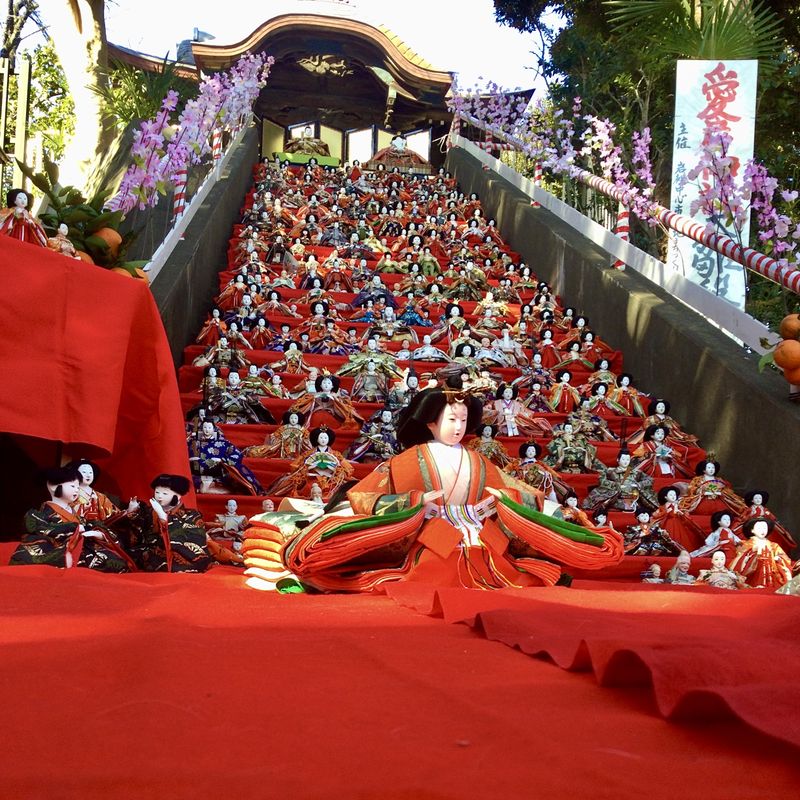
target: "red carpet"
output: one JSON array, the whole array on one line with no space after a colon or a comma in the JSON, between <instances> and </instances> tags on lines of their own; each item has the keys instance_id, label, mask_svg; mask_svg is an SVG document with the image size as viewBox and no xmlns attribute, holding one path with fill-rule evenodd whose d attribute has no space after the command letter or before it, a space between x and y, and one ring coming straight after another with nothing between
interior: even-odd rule
<instances>
[{"instance_id":1,"label":"red carpet","mask_svg":"<svg viewBox=\"0 0 800 800\"><path fill-rule=\"evenodd\" d=\"M236 571L219 567L207 575L107 575L35 567L0 569L4 757L2 798L345 798L355 800L548 797L593 798L762 798L795 796L800 778L796 749L732 721L665 722L644 688L602 689L590 675L571 673L488 640L465 625L451 625L401 607L390 598L370 596L276 596L247 591ZM721 622L747 625L741 639L797 632L796 617L764 620L766 605L776 601L794 609L794 599L750 596L750 619L732 596L574 589L529 593L539 621L548 623L532 649L551 651L558 662L573 666L575 641L590 640L589 652L605 683L626 673L609 647L602 652L599 616L624 639L640 641L658 613L675 623L700 611L686 637L691 644L701 623L717 638ZM487 636L506 638L524 601L514 595L439 592L449 621L479 612ZM797 658L788 652L764 674L764 705L786 733L796 732L797 698L790 687ZM621 600L642 612L622 633L614 621ZM408 586L392 592L407 603L431 602L432 595ZM500 628L491 609L505 606L506 631ZM674 648L662 648L662 669Z\"/></svg>"}]
</instances>

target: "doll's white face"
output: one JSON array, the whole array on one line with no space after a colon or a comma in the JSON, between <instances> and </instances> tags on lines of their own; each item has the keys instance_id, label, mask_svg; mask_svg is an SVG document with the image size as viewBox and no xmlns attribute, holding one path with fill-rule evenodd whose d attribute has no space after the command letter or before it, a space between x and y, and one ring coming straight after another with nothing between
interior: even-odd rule
<instances>
[{"instance_id":1,"label":"doll's white face","mask_svg":"<svg viewBox=\"0 0 800 800\"><path fill-rule=\"evenodd\" d=\"M763 496L759 493L753 494L752 505L760 506L763 505Z\"/></svg>"},{"instance_id":2,"label":"doll's white face","mask_svg":"<svg viewBox=\"0 0 800 800\"><path fill-rule=\"evenodd\" d=\"M563 383L568 383L571 379L571 374L568 372L564 372L561 376L560 380L562 384Z\"/></svg>"},{"instance_id":3,"label":"doll's white face","mask_svg":"<svg viewBox=\"0 0 800 800\"><path fill-rule=\"evenodd\" d=\"M711 462L707 462L704 468L704 475L708 477L713 477L716 473L716 469L715 465Z\"/></svg>"},{"instance_id":4,"label":"doll's white face","mask_svg":"<svg viewBox=\"0 0 800 800\"><path fill-rule=\"evenodd\" d=\"M153 491L153 496L156 502L164 509L168 509L171 505L173 497L175 497L177 493L173 490L167 487L156 486Z\"/></svg>"},{"instance_id":5,"label":"doll's white face","mask_svg":"<svg viewBox=\"0 0 800 800\"><path fill-rule=\"evenodd\" d=\"M577 508L578 502L577 497L571 496L566 499L566 506L570 508Z\"/></svg>"},{"instance_id":6,"label":"doll's white face","mask_svg":"<svg viewBox=\"0 0 800 800\"><path fill-rule=\"evenodd\" d=\"M631 457L630 453L624 453L619 456L618 461L618 465L621 467L626 467L630 465Z\"/></svg>"},{"instance_id":7,"label":"doll's white face","mask_svg":"<svg viewBox=\"0 0 800 800\"><path fill-rule=\"evenodd\" d=\"M595 524L599 526L604 526L607 521L607 516L603 513L597 513L594 518Z\"/></svg>"},{"instance_id":8,"label":"doll's white face","mask_svg":"<svg viewBox=\"0 0 800 800\"><path fill-rule=\"evenodd\" d=\"M653 440L660 443L664 441L665 437L665 431L661 428L657 428L653 434Z\"/></svg>"},{"instance_id":9,"label":"doll's white face","mask_svg":"<svg viewBox=\"0 0 800 800\"><path fill-rule=\"evenodd\" d=\"M642 524L649 522L650 518L650 513L642 511L637 516L638 522Z\"/></svg>"},{"instance_id":10,"label":"doll's white face","mask_svg":"<svg viewBox=\"0 0 800 800\"><path fill-rule=\"evenodd\" d=\"M231 323L230 328L230 332L234 333L238 332L238 325L235 323Z\"/></svg>"},{"instance_id":11,"label":"doll's white face","mask_svg":"<svg viewBox=\"0 0 800 800\"><path fill-rule=\"evenodd\" d=\"M513 389L510 387L506 387L503 391L503 396L502 394L503 399L507 401L512 399L513 397Z\"/></svg>"},{"instance_id":12,"label":"doll's white face","mask_svg":"<svg viewBox=\"0 0 800 800\"><path fill-rule=\"evenodd\" d=\"M436 421L428 424L428 428L431 432L435 441L450 446L458 445L465 435L468 415L467 406L463 403L446 404Z\"/></svg>"},{"instance_id":13,"label":"doll's white face","mask_svg":"<svg viewBox=\"0 0 800 800\"><path fill-rule=\"evenodd\" d=\"M252 300L251 295L247 294L243 296L242 301L242 305L249 308L252 304Z\"/></svg>"},{"instance_id":14,"label":"doll's white face","mask_svg":"<svg viewBox=\"0 0 800 800\"><path fill-rule=\"evenodd\" d=\"M230 386L235 387L240 383L240 378L239 374L235 372L231 372L228 376L228 382Z\"/></svg>"},{"instance_id":15,"label":"doll's white face","mask_svg":"<svg viewBox=\"0 0 800 800\"><path fill-rule=\"evenodd\" d=\"M666 502L676 502L678 498L677 492L671 489L666 492Z\"/></svg>"},{"instance_id":16,"label":"doll's white face","mask_svg":"<svg viewBox=\"0 0 800 800\"><path fill-rule=\"evenodd\" d=\"M526 448L524 457L529 460L535 460L536 456L536 450L532 445Z\"/></svg>"},{"instance_id":17,"label":"doll's white face","mask_svg":"<svg viewBox=\"0 0 800 800\"><path fill-rule=\"evenodd\" d=\"M665 414L666 412L666 407L664 403L662 402L658 402L655 407L655 412L658 414Z\"/></svg>"},{"instance_id":18,"label":"doll's white face","mask_svg":"<svg viewBox=\"0 0 800 800\"><path fill-rule=\"evenodd\" d=\"M731 517L727 514L723 514L719 519L719 527L724 528L729 528L731 524Z\"/></svg>"},{"instance_id":19,"label":"doll's white face","mask_svg":"<svg viewBox=\"0 0 800 800\"><path fill-rule=\"evenodd\" d=\"M277 387L281 385L282 380L280 375L273 375L271 379L271 381L272 385Z\"/></svg>"},{"instance_id":20,"label":"doll's white face","mask_svg":"<svg viewBox=\"0 0 800 800\"><path fill-rule=\"evenodd\" d=\"M469 345L465 345L462 349L462 356L469 357L473 356L473 350L471 346Z\"/></svg>"},{"instance_id":21,"label":"doll's white face","mask_svg":"<svg viewBox=\"0 0 800 800\"><path fill-rule=\"evenodd\" d=\"M391 422L392 418L392 412L387 410L382 410L380 419L384 424Z\"/></svg>"},{"instance_id":22,"label":"doll's white face","mask_svg":"<svg viewBox=\"0 0 800 800\"><path fill-rule=\"evenodd\" d=\"M537 395L540 394L542 388L540 383L536 382L531 385L531 394Z\"/></svg>"},{"instance_id":23,"label":"doll's white face","mask_svg":"<svg viewBox=\"0 0 800 800\"><path fill-rule=\"evenodd\" d=\"M603 384L598 384L598 385L595 391L596 391L596 395L601 397L605 396L607 391L607 387Z\"/></svg>"},{"instance_id":24,"label":"doll's white face","mask_svg":"<svg viewBox=\"0 0 800 800\"><path fill-rule=\"evenodd\" d=\"M258 369L256 365L251 365L248 369L248 374L251 376L256 377L257 375Z\"/></svg>"},{"instance_id":25,"label":"doll's white face","mask_svg":"<svg viewBox=\"0 0 800 800\"><path fill-rule=\"evenodd\" d=\"M563 426L563 432L567 434L569 434L573 433L573 427L571 423L567 422L565 422Z\"/></svg>"},{"instance_id":26,"label":"doll's white face","mask_svg":"<svg viewBox=\"0 0 800 800\"><path fill-rule=\"evenodd\" d=\"M691 563L691 558L690 554L686 551L682 551L676 560L676 567L678 571L683 574L688 573Z\"/></svg>"},{"instance_id":27,"label":"doll's white face","mask_svg":"<svg viewBox=\"0 0 800 800\"><path fill-rule=\"evenodd\" d=\"M258 322L258 327L261 328L266 328L266 321L263 319L259 319Z\"/></svg>"},{"instance_id":28,"label":"doll's white face","mask_svg":"<svg viewBox=\"0 0 800 800\"><path fill-rule=\"evenodd\" d=\"M367 349L371 351L376 351L377 349L377 340L371 338L367 340Z\"/></svg>"},{"instance_id":29,"label":"doll's white face","mask_svg":"<svg viewBox=\"0 0 800 800\"><path fill-rule=\"evenodd\" d=\"M375 371L375 363L371 361L367 363L367 369L368 373L374 373Z\"/></svg>"},{"instance_id":30,"label":"doll's white face","mask_svg":"<svg viewBox=\"0 0 800 800\"><path fill-rule=\"evenodd\" d=\"M28 201L28 196L24 192L20 192L16 197L14 203L15 207L22 209L26 208Z\"/></svg>"},{"instance_id":31,"label":"doll's white face","mask_svg":"<svg viewBox=\"0 0 800 800\"><path fill-rule=\"evenodd\" d=\"M419 384L419 379L414 375L410 375L406 380L406 384L409 389L416 389Z\"/></svg>"},{"instance_id":32,"label":"doll's white face","mask_svg":"<svg viewBox=\"0 0 800 800\"><path fill-rule=\"evenodd\" d=\"M656 563L651 566L650 571L654 578L660 578L661 574L661 569L660 565Z\"/></svg>"},{"instance_id":33,"label":"doll's white face","mask_svg":"<svg viewBox=\"0 0 800 800\"><path fill-rule=\"evenodd\" d=\"M236 500L231 499L226 502L226 509L229 514L235 514L238 509L238 505Z\"/></svg>"},{"instance_id":34,"label":"doll's white face","mask_svg":"<svg viewBox=\"0 0 800 800\"><path fill-rule=\"evenodd\" d=\"M330 439L329 434L323 431L319 433L317 440L317 445L323 447L329 445Z\"/></svg>"},{"instance_id":35,"label":"doll's white face","mask_svg":"<svg viewBox=\"0 0 800 800\"><path fill-rule=\"evenodd\" d=\"M620 385L624 387L625 387L629 386L630 382L630 380L627 376L623 376L620 380Z\"/></svg>"},{"instance_id":36,"label":"doll's white face","mask_svg":"<svg viewBox=\"0 0 800 800\"><path fill-rule=\"evenodd\" d=\"M217 372L216 368L212 367L211 366L208 370L208 377L211 378L216 378L217 376Z\"/></svg>"},{"instance_id":37,"label":"doll's white face","mask_svg":"<svg viewBox=\"0 0 800 800\"><path fill-rule=\"evenodd\" d=\"M725 567L726 563L725 553L722 551L716 551L712 556L712 566L716 569L722 569Z\"/></svg>"},{"instance_id":38,"label":"doll's white face","mask_svg":"<svg viewBox=\"0 0 800 800\"><path fill-rule=\"evenodd\" d=\"M333 383L330 378L324 377L320 384L322 392L328 392L332 391L333 387Z\"/></svg>"},{"instance_id":39,"label":"doll's white face","mask_svg":"<svg viewBox=\"0 0 800 800\"><path fill-rule=\"evenodd\" d=\"M93 482L94 478L94 471L90 464L82 464L78 467L78 471L82 478L82 484L90 486Z\"/></svg>"},{"instance_id":40,"label":"doll's white face","mask_svg":"<svg viewBox=\"0 0 800 800\"><path fill-rule=\"evenodd\" d=\"M202 432L205 437L209 438L213 437L214 433L214 427L213 423L209 422L204 422L202 425Z\"/></svg>"}]
</instances>

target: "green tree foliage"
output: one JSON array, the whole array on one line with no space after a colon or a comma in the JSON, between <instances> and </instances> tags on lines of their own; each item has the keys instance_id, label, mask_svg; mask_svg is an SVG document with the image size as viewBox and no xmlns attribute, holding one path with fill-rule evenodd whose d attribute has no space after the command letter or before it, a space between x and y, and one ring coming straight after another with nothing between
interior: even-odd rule
<instances>
[{"instance_id":1,"label":"green tree foliage","mask_svg":"<svg viewBox=\"0 0 800 800\"><path fill-rule=\"evenodd\" d=\"M545 0L495 0L496 20L520 30L547 33L548 12L557 11L563 18L565 25L552 36L549 63L542 65L554 100L567 112L576 96L582 97L584 111L615 122L620 142L630 141L631 131L650 125L653 136L653 167L658 201L669 205L675 86L675 59L698 55L689 49L691 31L695 46L709 47L713 32L697 26L698 11L710 13L720 2L728 5L727 0L630 0L613 4L600 0L566 0L550 3ZM800 188L800 114L797 109L797 87L800 83L800 4L795 0L768 0L755 5L763 35L757 40L758 50L748 55L761 55L756 120L755 156L786 188ZM797 307L798 298L759 276L752 275L748 307L757 318L772 324ZM717 24L715 30L721 39L747 45L748 35L742 36L746 21L734 33ZM678 20L656 15L656 6L666 13L669 5L674 13L684 6L683 36L674 34ZM626 8L631 26L614 24L613 11ZM638 245L657 253L656 243L639 240ZM634 237L653 234L634 223ZM745 6L739 13L751 8L750 0L740 0L730 6ZM763 55L770 56L769 69L763 69ZM755 30L750 26L750 41Z\"/></svg>"},{"instance_id":2,"label":"green tree foliage","mask_svg":"<svg viewBox=\"0 0 800 800\"><path fill-rule=\"evenodd\" d=\"M63 155L66 143L73 133L75 126L75 111L62 68L51 42L47 42L37 47L31 54L32 70L29 137L38 132L42 134L45 152L52 161L58 162Z\"/></svg>"}]
</instances>

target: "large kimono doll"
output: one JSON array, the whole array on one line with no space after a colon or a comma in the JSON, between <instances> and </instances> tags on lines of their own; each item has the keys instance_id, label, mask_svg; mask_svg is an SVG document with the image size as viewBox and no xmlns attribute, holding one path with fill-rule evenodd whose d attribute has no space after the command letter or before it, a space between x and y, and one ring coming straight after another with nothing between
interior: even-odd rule
<instances>
[{"instance_id":1,"label":"large kimono doll","mask_svg":"<svg viewBox=\"0 0 800 800\"><path fill-rule=\"evenodd\" d=\"M227 491L233 491L256 495L264 494L263 488L253 473L244 464L242 451L225 438L213 422L204 421L197 432L187 440L190 464L196 488L201 492L208 491L207 481L212 488L215 484Z\"/></svg>"},{"instance_id":2,"label":"large kimono doll","mask_svg":"<svg viewBox=\"0 0 800 800\"><path fill-rule=\"evenodd\" d=\"M272 575L291 573L305 585L324 591L376 591L390 581L415 580L442 586L460 586L485 589L553 585L562 578L562 566L597 569L620 562L623 552L621 536L607 529L589 531L542 514L543 494L502 472L481 454L459 445L466 431L475 428L482 415L481 400L455 388L432 388L419 393L402 415L397 436L405 451L381 465L347 492L351 514L329 513L291 537L281 549L281 563L270 566L268 556L263 554L260 565L245 572L268 589ZM268 545L271 533L267 528L262 535Z\"/></svg>"},{"instance_id":3,"label":"large kimono doll","mask_svg":"<svg viewBox=\"0 0 800 800\"><path fill-rule=\"evenodd\" d=\"M29 510L25 516L26 533L9 561L9 565L45 565L65 568L82 567L107 572L125 572L135 567L132 560L119 544L114 533L97 521L85 523L74 509L80 494L81 475L74 465L46 470L45 481L51 498L38 509Z\"/></svg>"},{"instance_id":4,"label":"large kimono doll","mask_svg":"<svg viewBox=\"0 0 800 800\"><path fill-rule=\"evenodd\" d=\"M206 531L202 517L197 510L186 508L182 501L190 486L190 481L183 476L163 474L152 480L153 497L148 504L142 504L137 514L131 521L131 550L140 569L147 571L186 572L204 572L210 565L212 560L208 550Z\"/></svg>"}]
</instances>

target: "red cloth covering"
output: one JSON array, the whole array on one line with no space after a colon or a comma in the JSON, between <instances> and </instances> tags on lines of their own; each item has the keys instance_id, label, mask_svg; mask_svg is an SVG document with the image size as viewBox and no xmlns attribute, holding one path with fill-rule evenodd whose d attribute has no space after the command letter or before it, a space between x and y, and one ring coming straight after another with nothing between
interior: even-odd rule
<instances>
[{"instance_id":1,"label":"red cloth covering","mask_svg":"<svg viewBox=\"0 0 800 800\"><path fill-rule=\"evenodd\" d=\"M587 580L567 589L551 588L484 592L401 583L387 585L385 592L401 605L454 622L466 623L487 637L535 656L546 656L567 671L593 671L599 685L630 688L652 685L657 707L666 718L701 719L732 715L756 730L795 746L800 746L800 718L793 712L800 702L800 689L790 666L800 661L800 645L795 634L800 616L800 607L795 598L747 590L734 592L697 587L634 586L620 592L620 583L611 588Z\"/></svg>"},{"instance_id":2,"label":"red cloth covering","mask_svg":"<svg viewBox=\"0 0 800 800\"><path fill-rule=\"evenodd\" d=\"M0 345L3 379L0 383L0 431L64 443L66 455L95 457L104 470L101 489L111 488L126 496L150 497L149 482L161 472L190 476L177 383L166 335L153 296L145 283L6 238L0 241L0 270L7 277L0 302L5 323Z\"/></svg>"}]
</instances>

